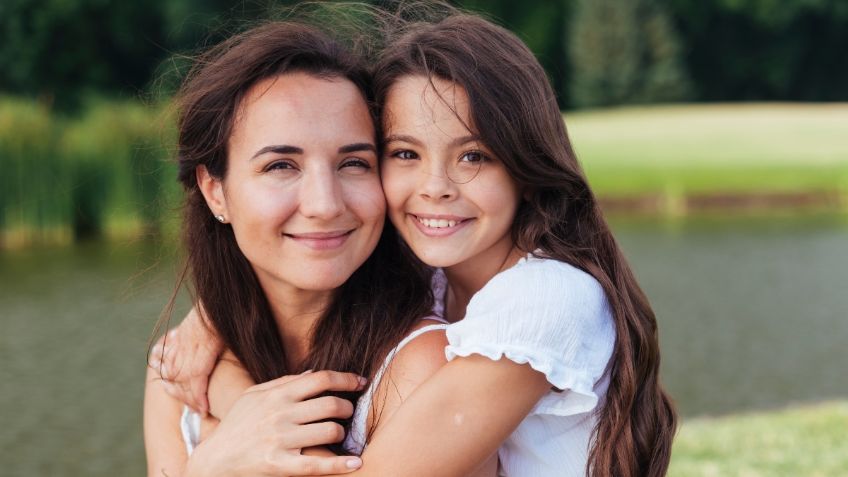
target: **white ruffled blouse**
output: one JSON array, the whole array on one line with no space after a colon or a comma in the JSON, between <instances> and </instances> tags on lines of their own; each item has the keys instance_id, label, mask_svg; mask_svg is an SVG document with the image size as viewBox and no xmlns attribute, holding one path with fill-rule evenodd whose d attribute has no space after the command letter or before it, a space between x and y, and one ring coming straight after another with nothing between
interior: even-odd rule
<instances>
[{"instance_id":1,"label":"white ruffled blouse","mask_svg":"<svg viewBox=\"0 0 848 477\"><path fill-rule=\"evenodd\" d=\"M607 366L612 355L615 339L613 318L605 293L596 278L564 262L529 255L514 266L493 277L470 301L464 319L448 326L446 355L448 360L476 354L495 360L504 357L517 363L529 363L532 368L545 374L554 390L548 391L498 450L502 475L513 477L560 476L585 476L591 435L597 419L595 411L602 402L608 386Z\"/></svg>"}]
</instances>

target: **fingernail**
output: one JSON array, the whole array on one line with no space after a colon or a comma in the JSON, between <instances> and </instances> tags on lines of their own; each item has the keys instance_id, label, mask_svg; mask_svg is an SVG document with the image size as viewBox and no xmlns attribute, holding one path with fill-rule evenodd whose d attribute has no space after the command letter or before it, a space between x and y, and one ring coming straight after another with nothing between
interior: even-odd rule
<instances>
[{"instance_id":1,"label":"fingernail","mask_svg":"<svg viewBox=\"0 0 848 477\"><path fill-rule=\"evenodd\" d=\"M352 458L347 460L345 464L348 469L356 469L362 466L362 460L359 458Z\"/></svg>"},{"instance_id":2,"label":"fingernail","mask_svg":"<svg viewBox=\"0 0 848 477\"><path fill-rule=\"evenodd\" d=\"M171 329L168 333L168 337L173 339L177 334L177 329L175 328L173 329Z\"/></svg>"},{"instance_id":3,"label":"fingernail","mask_svg":"<svg viewBox=\"0 0 848 477\"><path fill-rule=\"evenodd\" d=\"M367 384L368 381L367 378L360 376L359 375L358 379L360 386L364 386L363 387Z\"/></svg>"},{"instance_id":4,"label":"fingernail","mask_svg":"<svg viewBox=\"0 0 848 477\"><path fill-rule=\"evenodd\" d=\"M309 369L305 371L300 374L303 375L308 374L313 372L313 370L311 369Z\"/></svg>"}]
</instances>

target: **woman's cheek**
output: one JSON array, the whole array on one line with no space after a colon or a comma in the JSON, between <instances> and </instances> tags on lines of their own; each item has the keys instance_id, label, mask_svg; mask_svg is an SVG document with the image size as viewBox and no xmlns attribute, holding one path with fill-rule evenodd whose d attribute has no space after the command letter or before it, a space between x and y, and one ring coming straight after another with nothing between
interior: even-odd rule
<instances>
[{"instance_id":1,"label":"woman's cheek","mask_svg":"<svg viewBox=\"0 0 848 477\"><path fill-rule=\"evenodd\" d=\"M363 223L377 223L382 226L386 211L386 199L380 182L377 176L375 175L366 181L353 181L347 184L345 193L347 205Z\"/></svg>"}]
</instances>

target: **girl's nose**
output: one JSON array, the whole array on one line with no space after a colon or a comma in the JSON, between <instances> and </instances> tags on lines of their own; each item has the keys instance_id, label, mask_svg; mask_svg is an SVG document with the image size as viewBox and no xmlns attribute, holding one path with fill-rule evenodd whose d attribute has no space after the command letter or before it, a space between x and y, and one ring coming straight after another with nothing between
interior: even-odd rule
<instances>
[{"instance_id":1,"label":"girl's nose","mask_svg":"<svg viewBox=\"0 0 848 477\"><path fill-rule=\"evenodd\" d=\"M433 200L449 200L455 197L457 192L456 184L448 176L441 164L433 163L427 168L421 171L419 182L419 193L422 197Z\"/></svg>"}]
</instances>

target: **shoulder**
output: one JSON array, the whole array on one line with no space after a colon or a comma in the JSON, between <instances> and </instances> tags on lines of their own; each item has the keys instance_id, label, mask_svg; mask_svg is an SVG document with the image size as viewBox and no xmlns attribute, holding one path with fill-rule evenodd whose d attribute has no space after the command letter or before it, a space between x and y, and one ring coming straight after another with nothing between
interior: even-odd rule
<instances>
[{"instance_id":1,"label":"shoulder","mask_svg":"<svg viewBox=\"0 0 848 477\"><path fill-rule=\"evenodd\" d=\"M372 411L369 416L369 428L378 428L387 422L404 401L413 393L418 386L432 376L446 363L445 350L447 343L444 324L433 320L422 320L399 345L400 347L395 354L387 356L385 373L374 378L378 380L372 399Z\"/></svg>"},{"instance_id":2,"label":"shoulder","mask_svg":"<svg viewBox=\"0 0 848 477\"><path fill-rule=\"evenodd\" d=\"M433 320L425 319L412 330L408 336L408 340L392 359L386 371L386 377L395 384L404 383L414 388L421 382L427 378L444 365L446 361L444 351L447 341L444 324Z\"/></svg>"},{"instance_id":3,"label":"shoulder","mask_svg":"<svg viewBox=\"0 0 848 477\"><path fill-rule=\"evenodd\" d=\"M488 310L530 311L535 314L571 315L604 316L607 312L608 302L604 289L598 280L588 273L568 263L546 258L528 257L509 269L496 275L474 297L469 305L469 316L474 312L484 313Z\"/></svg>"}]
</instances>

